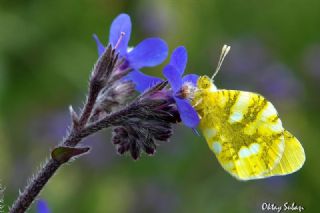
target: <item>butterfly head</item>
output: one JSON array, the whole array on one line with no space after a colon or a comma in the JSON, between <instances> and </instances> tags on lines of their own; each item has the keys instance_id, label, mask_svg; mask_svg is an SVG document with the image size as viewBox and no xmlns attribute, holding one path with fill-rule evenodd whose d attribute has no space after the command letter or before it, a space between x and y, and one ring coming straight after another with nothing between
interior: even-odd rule
<instances>
[{"instance_id":1,"label":"butterfly head","mask_svg":"<svg viewBox=\"0 0 320 213\"><path fill-rule=\"evenodd\" d=\"M209 76L203 75L205 76L200 76L197 81L196 85L195 85L191 82L185 82L182 86L180 90L177 94L178 97L186 99L192 100L194 99L196 95L200 95L204 93L209 91L210 92L218 90L216 89L218 88L214 85L213 80L208 77Z\"/></svg>"},{"instance_id":2,"label":"butterfly head","mask_svg":"<svg viewBox=\"0 0 320 213\"><path fill-rule=\"evenodd\" d=\"M221 53L216 70L215 71L211 78L205 75L198 78L197 85L192 101L193 105L201 116L201 109L206 108L206 105L210 99L210 93L212 92L216 92L217 88L213 82L214 77L217 75L220 69L224 59L230 50L230 46L226 45L224 45L222 49Z\"/></svg>"},{"instance_id":3,"label":"butterfly head","mask_svg":"<svg viewBox=\"0 0 320 213\"><path fill-rule=\"evenodd\" d=\"M205 75L204 76L200 76L197 82L197 86L199 90L203 90L216 91L217 89L217 88L214 84L212 79Z\"/></svg>"}]
</instances>

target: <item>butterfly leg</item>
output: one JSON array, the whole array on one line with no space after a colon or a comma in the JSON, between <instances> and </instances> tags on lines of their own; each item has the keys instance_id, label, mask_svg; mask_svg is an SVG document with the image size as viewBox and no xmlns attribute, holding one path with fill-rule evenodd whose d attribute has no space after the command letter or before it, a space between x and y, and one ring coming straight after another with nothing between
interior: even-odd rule
<instances>
[{"instance_id":1,"label":"butterfly leg","mask_svg":"<svg viewBox=\"0 0 320 213\"><path fill-rule=\"evenodd\" d=\"M200 98L202 99L199 99L196 103L191 106L195 107L198 106L202 101L204 99Z\"/></svg>"}]
</instances>

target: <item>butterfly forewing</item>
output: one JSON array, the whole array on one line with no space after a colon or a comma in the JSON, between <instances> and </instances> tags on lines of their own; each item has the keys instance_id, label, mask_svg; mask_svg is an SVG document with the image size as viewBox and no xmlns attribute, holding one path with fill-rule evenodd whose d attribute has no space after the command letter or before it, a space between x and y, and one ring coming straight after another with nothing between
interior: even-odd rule
<instances>
[{"instance_id":1,"label":"butterfly forewing","mask_svg":"<svg viewBox=\"0 0 320 213\"><path fill-rule=\"evenodd\" d=\"M284 151L285 143L284 129L276 111L273 105L262 96L254 93L232 90L224 90L210 91L208 90L201 93L202 102L196 108L201 118L200 127L210 148L216 155L218 160L224 169L237 178L243 180L255 179L265 177L265 175L275 168L280 161Z\"/></svg>"}]
</instances>

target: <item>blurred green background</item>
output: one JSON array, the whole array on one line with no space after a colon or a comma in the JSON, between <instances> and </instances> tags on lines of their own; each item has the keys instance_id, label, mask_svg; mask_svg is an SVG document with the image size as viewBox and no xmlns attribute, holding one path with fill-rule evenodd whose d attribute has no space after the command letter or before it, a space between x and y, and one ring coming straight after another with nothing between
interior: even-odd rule
<instances>
[{"instance_id":1,"label":"blurred green background","mask_svg":"<svg viewBox=\"0 0 320 213\"><path fill-rule=\"evenodd\" d=\"M103 42L108 42L109 25L119 13L126 12L132 17L133 29L130 45L135 45L146 37L159 36L167 41L171 51L179 45L185 45L189 54L187 73L212 74L217 62L221 47L226 43L233 46L215 82L221 88L249 90L261 93L275 104L285 127L300 139L305 149L307 160L302 169L293 175L248 182L239 182L226 173L220 166L203 139L181 125L176 126L174 135L169 143L162 144L154 157L144 156L135 163L129 156L119 157L110 141L110 132L107 130L87 140L93 147L91 154L64 167L57 173L41 194L41 198L46 199L53 212L85 213L90 212L135 212L261 212L261 205L266 202L281 205L286 202L293 202L304 207L307 212L319 212L320 188L319 154L320 122L319 106L320 74L320 2L315 0L252 1L234 0L126 0L57 0L53 1L37 0L0 0L0 183L6 187L5 204L10 205L19 191L44 159L48 157L49 150L62 139L69 123L68 107L71 103L76 110L81 107L85 98L89 73L97 57L96 47L91 35L96 32ZM148 73L161 76L161 66L142 70Z\"/></svg>"}]
</instances>

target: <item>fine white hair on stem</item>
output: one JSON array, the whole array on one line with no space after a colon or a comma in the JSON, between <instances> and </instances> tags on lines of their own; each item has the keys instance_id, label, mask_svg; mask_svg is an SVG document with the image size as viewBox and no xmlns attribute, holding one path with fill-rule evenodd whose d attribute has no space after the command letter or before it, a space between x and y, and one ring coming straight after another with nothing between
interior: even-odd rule
<instances>
[{"instance_id":1,"label":"fine white hair on stem","mask_svg":"<svg viewBox=\"0 0 320 213\"><path fill-rule=\"evenodd\" d=\"M221 51L221 52L217 66L215 71L211 78L212 81L214 78L218 73L225 58L229 51L230 51L231 47L227 45L224 45Z\"/></svg>"},{"instance_id":2,"label":"fine white hair on stem","mask_svg":"<svg viewBox=\"0 0 320 213\"><path fill-rule=\"evenodd\" d=\"M3 189L2 185L0 185L0 213L3 213L4 209L3 211L4 207L4 199L3 201L4 197L4 187Z\"/></svg>"}]
</instances>

